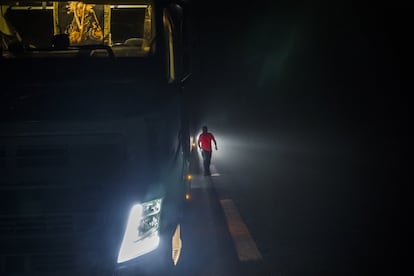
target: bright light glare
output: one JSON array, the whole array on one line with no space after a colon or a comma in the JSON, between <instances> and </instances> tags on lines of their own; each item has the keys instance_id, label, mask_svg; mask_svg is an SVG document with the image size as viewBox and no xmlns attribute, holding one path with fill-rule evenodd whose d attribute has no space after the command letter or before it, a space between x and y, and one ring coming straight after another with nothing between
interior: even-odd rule
<instances>
[{"instance_id":1,"label":"bright light glare","mask_svg":"<svg viewBox=\"0 0 414 276\"><path fill-rule=\"evenodd\" d=\"M146 237L140 236L138 229L139 229L142 223L144 218L149 215L154 215L154 213L150 214L143 214L144 210L143 205L149 205L146 203L144 204L136 204L132 207L128 218L128 222L119 253L117 262L120 263L127 261L145 254L156 249L158 247L160 239L157 231L152 232L149 236ZM155 200L155 205L159 204L161 200ZM158 228L158 224L156 227Z\"/></svg>"},{"instance_id":2,"label":"bright light glare","mask_svg":"<svg viewBox=\"0 0 414 276\"><path fill-rule=\"evenodd\" d=\"M190 151L194 148L196 148L196 142L194 137L192 136L190 136Z\"/></svg>"}]
</instances>

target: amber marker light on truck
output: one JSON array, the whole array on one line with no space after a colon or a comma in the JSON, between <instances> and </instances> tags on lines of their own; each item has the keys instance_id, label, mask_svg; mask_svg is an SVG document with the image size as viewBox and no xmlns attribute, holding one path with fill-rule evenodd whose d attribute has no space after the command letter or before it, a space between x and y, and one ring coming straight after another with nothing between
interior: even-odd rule
<instances>
[{"instance_id":1,"label":"amber marker light on truck","mask_svg":"<svg viewBox=\"0 0 414 276\"><path fill-rule=\"evenodd\" d=\"M190 151L195 148L196 148L196 142L194 137L192 136L190 136Z\"/></svg>"}]
</instances>

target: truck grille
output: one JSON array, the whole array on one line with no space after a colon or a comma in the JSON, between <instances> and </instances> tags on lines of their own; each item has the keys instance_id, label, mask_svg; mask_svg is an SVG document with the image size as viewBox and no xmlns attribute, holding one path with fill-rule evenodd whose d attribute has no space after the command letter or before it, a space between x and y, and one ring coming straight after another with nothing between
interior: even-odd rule
<instances>
[{"instance_id":1,"label":"truck grille","mask_svg":"<svg viewBox=\"0 0 414 276\"><path fill-rule=\"evenodd\" d=\"M63 166L68 164L68 149L65 145L57 146L52 145L34 146L23 146L18 147L16 151L16 161L17 168L36 167L58 167Z\"/></svg>"},{"instance_id":2,"label":"truck grille","mask_svg":"<svg viewBox=\"0 0 414 276\"><path fill-rule=\"evenodd\" d=\"M112 171L118 167L125 158L125 149L122 136L113 134L104 134L102 135L45 136L0 137L0 189L4 189L53 188L65 186L70 178L72 186L76 176L85 176L85 172L90 175L94 173L106 173L108 168Z\"/></svg>"},{"instance_id":3,"label":"truck grille","mask_svg":"<svg viewBox=\"0 0 414 276\"><path fill-rule=\"evenodd\" d=\"M32 256L31 260L32 266L34 271L43 272L49 272L64 271L68 272L73 271L76 266L76 259L74 255L68 254L55 254L53 255L38 255Z\"/></svg>"},{"instance_id":4,"label":"truck grille","mask_svg":"<svg viewBox=\"0 0 414 276\"><path fill-rule=\"evenodd\" d=\"M6 152L4 146L2 146L4 147L0 146L0 169L4 169L6 165L6 161L5 156L6 158Z\"/></svg>"},{"instance_id":5,"label":"truck grille","mask_svg":"<svg viewBox=\"0 0 414 276\"><path fill-rule=\"evenodd\" d=\"M30 236L38 234L42 234L71 233L74 229L74 223L73 219L71 215L39 215L35 216L0 216L0 235L3 236L16 236L14 235Z\"/></svg>"},{"instance_id":6,"label":"truck grille","mask_svg":"<svg viewBox=\"0 0 414 276\"><path fill-rule=\"evenodd\" d=\"M0 136L0 275L72 275L84 269L97 269L91 261L103 257L98 248L105 244L97 239L102 231L106 231L106 219L97 203L108 202L101 199L103 195L113 196L105 187L109 189L116 186L108 186L108 183L117 184L113 179L118 179L126 160L126 144L123 136L116 134L96 134L91 135L50 135L28 136ZM75 243L77 239L92 242ZM80 249L80 244L89 247Z\"/></svg>"},{"instance_id":7,"label":"truck grille","mask_svg":"<svg viewBox=\"0 0 414 276\"><path fill-rule=\"evenodd\" d=\"M56 275L74 275L73 273L79 272L85 267L77 261L78 257L76 255L60 253L60 254L17 255L3 256L0 259L1 268L0 273L2 275L45 275L49 276Z\"/></svg>"}]
</instances>

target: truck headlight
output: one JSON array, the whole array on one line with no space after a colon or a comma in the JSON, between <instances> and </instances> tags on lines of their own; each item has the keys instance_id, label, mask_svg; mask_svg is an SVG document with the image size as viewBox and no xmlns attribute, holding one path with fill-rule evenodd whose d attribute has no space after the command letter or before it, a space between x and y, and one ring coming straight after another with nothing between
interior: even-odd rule
<instances>
[{"instance_id":1,"label":"truck headlight","mask_svg":"<svg viewBox=\"0 0 414 276\"><path fill-rule=\"evenodd\" d=\"M157 248L159 244L159 234L158 234L160 214L162 203L162 199L157 199L140 204L136 204L131 208L128 219L127 225L118 256L117 262L120 263L127 261L145 254Z\"/></svg>"}]
</instances>

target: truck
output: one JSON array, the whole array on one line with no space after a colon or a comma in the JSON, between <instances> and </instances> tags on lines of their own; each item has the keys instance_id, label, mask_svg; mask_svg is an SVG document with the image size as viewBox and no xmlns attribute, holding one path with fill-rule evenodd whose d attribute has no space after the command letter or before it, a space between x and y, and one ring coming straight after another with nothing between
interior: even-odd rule
<instances>
[{"instance_id":1,"label":"truck","mask_svg":"<svg viewBox=\"0 0 414 276\"><path fill-rule=\"evenodd\" d=\"M190 76L189 53L187 45L186 2L159 0L25 1L2 1L0 5L0 233L0 275L112 275L169 274L179 262L182 245L180 233L183 213L190 190L189 161L190 141L189 134L190 106L183 88Z\"/></svg>"}]
</instances>

